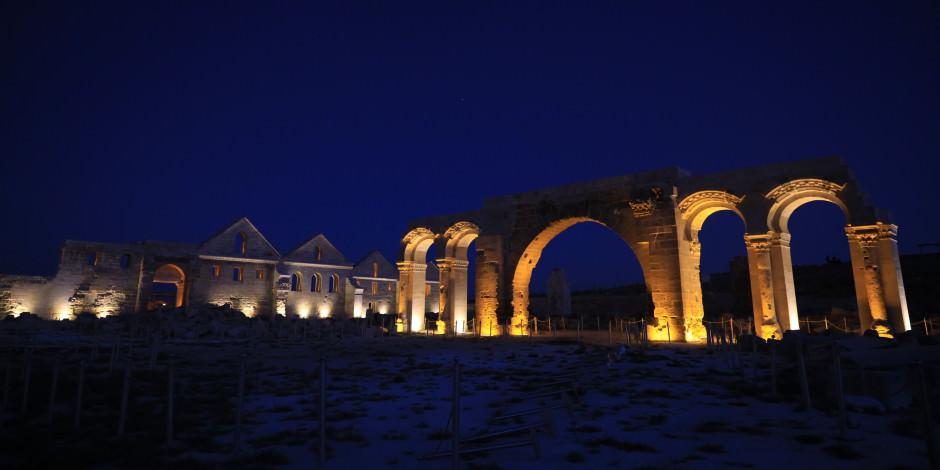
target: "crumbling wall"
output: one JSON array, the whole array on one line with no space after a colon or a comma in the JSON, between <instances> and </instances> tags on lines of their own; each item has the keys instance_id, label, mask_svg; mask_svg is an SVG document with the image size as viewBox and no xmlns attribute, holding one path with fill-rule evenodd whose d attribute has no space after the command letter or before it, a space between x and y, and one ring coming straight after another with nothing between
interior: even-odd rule
<instances>
[{"instance_id":1,"label":"crumbling wall","mask_svg":"<svg viewBox=\"0 0 940 470\"><path fill-rule=\"evenodd\" d=\"M274 310L274 295L277 273L273 264L208 260L201 260L197 267L197 279L193 282L190 303L195 306L210 304L222 306L227 304L249 316L273 314ZM235 278L234 273L235 269L241 269L242 275L240 280Z\"/></svg>"},{"instance_id":2,"label":"crumbling wall","mask_svg":"<svg viewBox=\"0 0 940 470\"><path fill-rule=\"evenodd\" d=\"M358 284L363 290L363 309L369 309L371 305L372 312L385 314L394 312L397 304L396 298L397 288L397 281L360 279L362 280L357 280ZM375 286L375 290L373 294L373 283Z\"/></svg>"},{"instance_id":3,"label":"crumbling wall","mask_svg":"<svg viewBox=\"0 0 940 470\"><path fill-rule=\"evenodd\" d=\"M97 315L110 315L137 310L141 268L143 256L138 246L87 242L68 241L63 247L58 271L52 282L47 295L53 315L76 315L83 312L91 312Z\"/></svg>"},{"instance_id":4,"label":"crumbling wall","mask_svg":"<svg viewBox=\"0 0 940 470\"><path fill-rule=\"evenodd\" d=\"M45 295L48 290L51 278L40 276L0 275L0 318L10 314L17 315L24 312L28 312L36 314L46 310L44 303Z\"/></svg>"}]
</instances>

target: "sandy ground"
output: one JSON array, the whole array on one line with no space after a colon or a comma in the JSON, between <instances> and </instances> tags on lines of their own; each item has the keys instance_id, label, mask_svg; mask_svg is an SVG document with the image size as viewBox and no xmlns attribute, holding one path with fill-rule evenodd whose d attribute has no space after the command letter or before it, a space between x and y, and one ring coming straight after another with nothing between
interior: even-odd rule
<instances>
[{"instance_id":1,"label":"sandy ground","mask_svg":"<svg viewBox=\"0 0 940 470\"><path fill-rule=\"evenodd\" d=\"M6 348L2 362L10 369L0 437L0 468L54 467L309 468L318 466L318 358L327 357L327 468L450 468L450 457L426 460L425 455L450 448L449 420L454 362L461 365L460 437L536 423L534 435L525 432L467 446L521 441L521 447L465 454L461 459L462 468L713 468L718 467L805 468L926 468L928 458L915 415L904 409L887 412L877 406L851 406L849 430L841 435L834 412L797 410L795 395L771 399L763 355L740 354L740 368L731 368L727 355L692 345L656 345L645 351L628 349L622 359L609 364L607 345L579 343L567 338L446 338L414 337L349 338L318 341L171 343L159 348L150 369L151 348L142 343L134 348L125 437L116 437L126 352L111 365L109 344L103 339L93 360L91 345L80 348L67 338L56 338L37 348L31 361L28 412L21 414L25 358L21 349ZM247 368L241 452L233 451L238 374L242 356ZM174 363L174 441L166 446L167 363ZM81 428L73 429L79 359L87 364ZM492 421L499 413L546 408L524 418ZM59 361L52 421L47 420L54 362ZM593 342L606 343L605 333ZM558 392L574 387L572 394Z\"/></svg>"}]
</instances>

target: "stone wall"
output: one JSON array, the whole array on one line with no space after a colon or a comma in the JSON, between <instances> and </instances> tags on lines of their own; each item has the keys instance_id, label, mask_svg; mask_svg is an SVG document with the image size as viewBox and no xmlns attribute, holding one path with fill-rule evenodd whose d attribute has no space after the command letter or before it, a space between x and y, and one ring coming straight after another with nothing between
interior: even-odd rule
<instances>
[{"instance_id":1,"label":"stone wall","mask_svg":"<svg viewBox=\"0 0 940 470\"><path fill-rule=\"evenodd\" d=\"M63 245L58 271L55 277L0 275L0 314L30 312L46 318L62 318L88 311L100 316L142 311L164 303L172 307L179 301L189 310L207 304L228 305L249 315L292 314L331 316L347 316L346 299L353 266L345 263L345 257L322 235L313 237L283 258L249 220L242 218L218 232L200 245L149 241L127 244L69 241ZM386 303L390 312L395 301L394 281L389 295L386 281L376 299ZM302 273L303 285L299 292L289 292L289 277L292 272ZM311 292L311 282L317 272L323 281L319 292ZM279 289L278 281L287 276L287 287ZM161 292L162 287L176 290L177 295ZM335 274L336 278L331 293L330 278Z\"/></svg>"},{"instance_id":2,"label":"stone wall","mask_svg":"<svg viewBox=\"0 0 940 470\"><path fill-rule=\"evenodd\" d=\"M199 260L196 271L198 277L192 285L189 304L196 306L205 304L228 305L250 316L271 314L274 310L274 294L276 278L275 264L262 263L211 260ZM235 273L236 269L241 270L241 280L236 278Z\"/></svg>"},{"instance_id":3,"label":"stone wall","mask_svg":"<svg viewBox=\"0 0 940 470\"><path fill-rule=\"evenodd\" d=\"M18 314L28 312L36 314L45 313L45 301L51 278L40 276L8 275L0 275L0 318L9 314Z\"/></svg>"}]
</instances>

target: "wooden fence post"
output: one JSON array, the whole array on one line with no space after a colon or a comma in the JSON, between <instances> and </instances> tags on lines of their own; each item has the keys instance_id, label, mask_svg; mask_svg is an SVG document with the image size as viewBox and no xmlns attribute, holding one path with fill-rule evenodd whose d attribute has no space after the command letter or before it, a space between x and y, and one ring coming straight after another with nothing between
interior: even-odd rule
<instances>
[{"instance_id":1,"label":"wooden fence post","mask_svg":"<svg viewBox=\"0 0 940 470\"><path fill-rule=\"evenodd\" d=\"M645 317L641 319L641 329L640 333L642 338L643 344L644 349L648 347L648 337L647 330L645 324Z\"/></svg>"},{"instance_id":2,"label":"wooden fence post","mask_svg":"<svg viewBox=\"0 0 940 470\"><path fill-rule=\"evenodd\" d=\"M802 406L807 411L811 410L811 403L808 379L805 362L802 338L796 335L796 348L797 368L799 377L801 392Z\"/></svg>"},{"instance_id":3,"label":"wooden fence post","mask_svg":"<svg viewBox=\"0 0 940 470\"><path fill-rule=\"evenodd\" d=\"M320 364L320 373L319 416L320 420L319 427L319 460L321 469L325 466L326 454L326 434L327 430L326 407L326 386L327 376L326 357L321 355Z\"/></svg>"},{"instance_id":4,"label":"wooden fence post","mask_svg":"<svg viewBox=\"0 0 940 470\"><path fill-rule=\"evenodd\" d=\"M841 359L837 341L833 343L833 378L835 386L835 390L839 417L839 428L840 434L845 434L847 430L847 416L842 377Z\"/></svg>"},{"instance_id":5,"label":"wooden fence post","mask_svg":"<svg viewBox=\"0 0 940 470\"><path fill-rule=\"evenodd\" d=\"M4 389L3 391L2 406L0 409L6 409L9 399L10 384L12 372L12 364L7 360L5 367Z\"/></svg>"},{"instance_id":6,"label":"wooden fence post","mask_svg":"<svg viewBox=\"0 0 940 470\"><path fill-rule=\"evenodd\" d=\"M25 360L24 377L23 394L21 404L21 413L25 414L28 408L29 388L31 376L32 362L32 351L27 351Z\"/></svg>"},{"instance_id":7,"label":"wooden fence post","mask_svg":"<svg viewBox=\"0 0 940 470\"><path fill-rule=\"evenodd\" d=\"M75 414L74 419L73 426L75 429L79 429L81 424L81 417L83 402L83 393L85 377L85 368L86 364L84 359L79 363L79 372L76 396Z\"/></svg>"},{"instance_id":8,"label":"wooden fence post","mask_svg":"<svg viewBox=\"0 0 940 470\"><path fill-rule=\"evenodd\" d=\"M243 355L240 361L238 382L236 412L236 418L234 434L234 450L236 453L240 451L241 447L241 432L243 412L243 407L245 390L246 368L246 361L244 355ZM304 330L305 335L306 330Z\"/></svg>"},{"instance_id":9,"label":"wooden fence post","mask_svg":"<svg viewBox=\"0 0 940 470\"><path fill-rule=\"evenodd\" d=\"M929 465L931 469L935 469L940 468L940 455L938 455L938 451L935 433L935 429L929 401L929 396L926 381L924 366L922 362L918 361L914 367L914 378L918 396L919 395L922 412L922 420L924 427L924 437L927 449Z\"/></svg>"},{"instance_id":10,"label":"wooden fence post","mask_svg":"<svg viewBox=\"0 0 940 470\"><path fill-rule=\"evenodd\" d=\"M123 437L125 429L127 408L129 395L129 390L131 374L131 368L132 364L130 360L126 360L123 383L122 394L119 417L118 430L118 437Z\"/></svg>"},{"instance_id":11,"label":"wooden fence post","mask_svg":"<svg viewBox=\"0 0 940 470\"><path fill-rule=\"evenodd\" d=\"M116 343L112 339L111 350L109 360L108 372L109 376L113 371L113 369L117 354L117 347Z\"/></svg>"},{"instance_id":12,"label":"wooden fence post","mask_svg":"<svg viewBox=\"0 0 940 470\"><path fill-rule=\"evenodd\" d=\"M175 373L173 360L171 360L168 365L167 382L167 403L166 426L166 445L169 446L173 443L174 399L174 389Z\"/></svg>"},{"instance_id":13,"label":"wooden fence post","mask_svg":"<svg viewBox=\"0 0 940 470\"><path fill-rule=\"evenodd\" d=\"M456 358L454 360L453 381L452 412L453 418L452 441L452 468L456 470L459 468L460 429L460 365Z\"/></svg>"},{"instance_id":14,"label":"wooden fence post","mask_svg":"<svg viewBox=\"0 0 940 470\"><path fill-rule=\"evenodd\" d=\"M777 354L777 340L771 339L770 341L771 359L770 364L771 374L771 395L776 398L777 395L777 366L776 362Z\"/></svg>"},{"instance_id":15,"label":"wooden fence post","mask_svg":"<svg viewBox=\"0 0 940 470\"><path fill-rule=\"evenodd\" d=\"M59 372L59 364L57 359L53 364L52 371L52 376L50 388L49 403L47 419L48 424L52 422L54 414L54 407L55 405L57 388Z\"/></svg>"}]
</instances>

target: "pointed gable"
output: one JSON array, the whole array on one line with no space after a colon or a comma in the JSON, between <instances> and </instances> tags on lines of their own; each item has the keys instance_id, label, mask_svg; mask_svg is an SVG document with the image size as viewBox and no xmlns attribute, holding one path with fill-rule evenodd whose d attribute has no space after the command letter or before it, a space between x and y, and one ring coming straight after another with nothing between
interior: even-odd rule
<instances>
[{"instance_id":1,"label":"pointed gable","mask_svg":"<svg viewBox=\"0 0 940 470\"><path fill-rule=\"evenodd\" d=\"M353 276L362 277L377 278L398 279L398 273L397 268L393 265L378 251L374 250L358 261L355 265L353 272Z\"/></svg>"},{"instance_id":2,"label":"pointed gable","mask_svg":"<svg viewBox=\"0 0 940 470\"><path fill-rule=\"evenodd\" d=\"M319 234L304 242L285 256L282 261L335 265L349 265L345 257L323 234Z\"/></svg>"},{"instance_id":3,"label":"pointed gable","mask_svg":"<svg viewBox=\"0 0 940 470\"><path fill-rule=\"evenodd\" d=\"M199 255L219 256L252 259L278 260L281 256L276 249L246 217L243 217L219 231L199 246Z\"/></svg>"},{"instance_id":4,"label":"pointed gable","mask_svg":"<svg viewBox=\"0 0 940 470\"><path fill-rule=\"evenodd\" d=\"M432 262L428 262L426 270L426 281L435 282L439 282L439 270L436 264Z\"/></svg>"}]
</instances>

